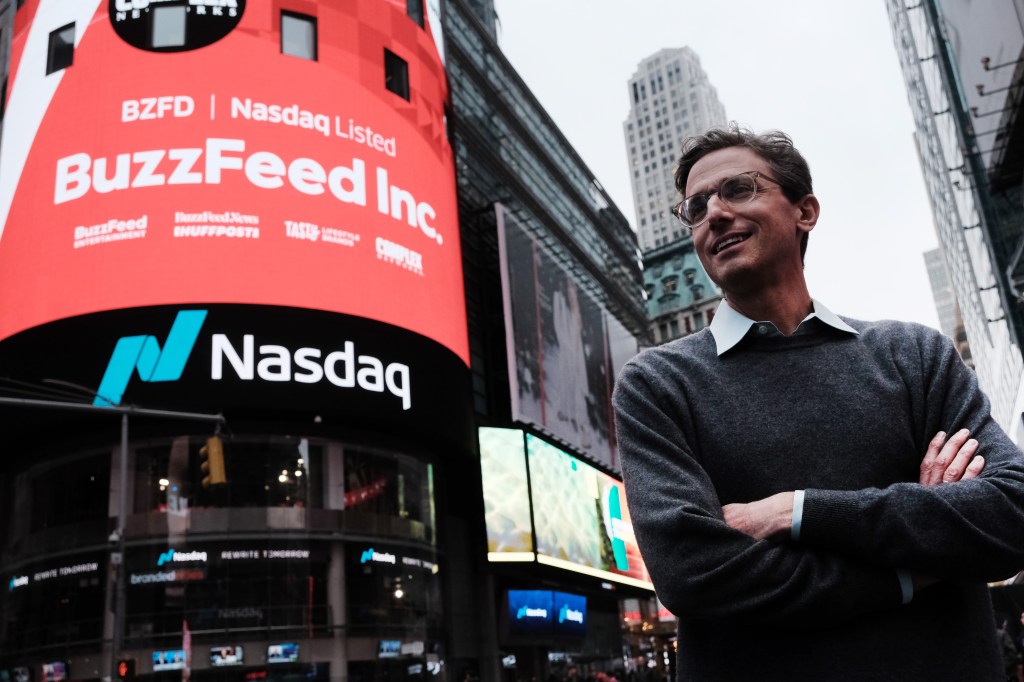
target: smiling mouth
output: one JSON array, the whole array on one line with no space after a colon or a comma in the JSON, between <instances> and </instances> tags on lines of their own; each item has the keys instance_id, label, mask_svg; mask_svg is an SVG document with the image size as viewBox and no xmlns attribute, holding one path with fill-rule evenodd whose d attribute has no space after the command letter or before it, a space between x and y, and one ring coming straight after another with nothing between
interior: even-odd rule
<instances>
[{"instance_id":1,"label":"smiling mouth","mask_svg":"<svg viewBox=\"0 0 1024 682\"><path fill-rule=\"evenodd\" d=\"M748 237L748 235L738 235L724 240L715 246L712 251L712 255L716 255L726 249L734 245L745 241Z\"/></svg>"}]
</instances>

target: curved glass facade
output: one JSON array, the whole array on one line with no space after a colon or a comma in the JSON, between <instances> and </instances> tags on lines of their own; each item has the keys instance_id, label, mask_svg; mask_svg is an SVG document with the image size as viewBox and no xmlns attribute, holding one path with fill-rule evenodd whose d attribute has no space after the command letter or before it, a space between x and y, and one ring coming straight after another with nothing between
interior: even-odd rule
<instances>
[{"instance_id":1,"label":"curved glass facade","mask_svg":"<svg viewBox=\"0 0 1024 682\"><path fill-rule=\"evenodd\" d=\"M99 676L114 624L111 608L122 567L126 603L121 658L135 660L137 674L171 674L185 628L192 633L191 668L194 677L254 679L288 670L313 678L344 677L351 661L354 675L374 677L390 665L386 649L397 647L404 669L440 672L443 666L441 577L436 546L433 465L410 453L311 437L224 437L227 484L203 488L200 451L208 436L183 436L134 441L129 445L125 555L120 565L108 536L117 524L120 447L73 453L35 465L11 477L1 496L12 504L4 515L5 590L0 595L0 670L28 669L39 674L47 663L61 661L76 679Z\"/></svg>"}]
</instances>

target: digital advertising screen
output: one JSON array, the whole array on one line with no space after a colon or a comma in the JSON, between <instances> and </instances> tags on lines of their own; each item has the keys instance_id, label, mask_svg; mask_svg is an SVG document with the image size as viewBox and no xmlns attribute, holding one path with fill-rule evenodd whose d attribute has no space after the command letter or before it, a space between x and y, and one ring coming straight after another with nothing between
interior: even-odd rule
<instances>
[{"instance_id":1,"label":"digital advertising screen","mask_svg":"<svg viewBox=\"0 0 1024 682\"><path fill-rule=\"evenodd\" d=\"M186 664L185 650L174 650L152 651L152 668L154 672L184 669Z\"/></svg>"},{"instance_id":2,"label":"digital advertising screen","mask_svg":"<svg viewBox=\"0 0 1024 682\"><path fill-rule=\"evenodd\" d=\"M506 322L506 334L513 419L536 427L600 463L616 467L611 402L614 379L622 364L638 351L636 340L593 296L564 263L565 257L551 252L509 211L499 204L496 208L498 218L500 259Z\"/></svg>"},{"instance_id":3,"label":"digital advertising screen","mask_svg":"<svg viewBox=\"0 0 1024 682\"><path fill-rule=\"evenodd\" d=\"M553 592L553 632L555 636L581 638L586 635L587 615L587 597L563 592Z\"/></svg>"},{"instance_id":4,"label":"digital advertising screen","mask_svg":"<svg viewBox=\"0 0 1024 682\"><path fill-rule=\"evenodd\" d=\"M62 682L68 679L67 663L59 661L46 663L42 664L42 678L43 682Z\"/></svg>"},{"instance_id":5,"label":"digital advertising screen","mask_svg":"<svg viewBox=\"0 0 1024 682\"><path fill-rule=\"evenodd\" d=\"M298 661L299 647L298 643L280 643L268 645L267 652L267 663L293 663Z\"/></svg>"},{"instance_id":6,"label":"digital advertising screen","mask_svg":"<svg viewBox=\"0 0 1024 682\"><path fill-rule=\"evenodd\" d=\"M526 437L538 558L539 562L654 591L635 539L622 483L532 434Z\"/></svg>"},{"instance_id":7,"label":"digital advertising screen","mask_svg":"<svg viewBox=\"0 0 1024 682\"><path fill-rule=\"evenodd\" d=\"M212 667L218 667L240 665L244 664L244 651L242 645L232 645L228 646L215 646L210 648L210 661Z\"/></svg>"},{"instance_id":8,"label":"digital advertising screen","mask_svg":"<svg viewBox=\"0 0 1024 682\"><path fill-rule=\"evenodd\" d=\"M533 542L528 478L526 466L524 433L517 429L481 427L478 431L486 527L488 540L488 558L492 561L532 561L535 557Z\"/></svg>"},{"instance_id":9,"label":"digital advertising screen","mask_svg":"<svg viewBox=\"0 0 1024 682\"><path fill-rule=\"evenodd\" d=\"M403 329L439 344L469 365L453 157L447 138L444 111L447 89L433 2L427 20L410 18L405 2L345 3L301 2L316 22L313 58L282 53L282 21L279 3L168 0L150 9L140 0L27 0L16 13L0 157L0 341L41 325L86 314L152 306L251 305L311 309L363 318ZM404 63L408 82L403 95L386 86L386 51L392 64ZM174 46L195 34L202 44ZM74 53L63 64L53 56Z\"/></svg>"},{"instance_id":10,"label":"digital advertising screen","mask_svg":"<svg viewBox=\"0 0 1024 682\"><path fill-rule=\"evenodd\" d=\"M587 610L586 597L567 593L544 590L508 590L507 595L507 634L512 638L524 640L543 640L550 637L581 638L586 635Z\"/></svg>"},{"instance_id":11,"label":"digital advertising screen","mask_svg":"<svg viewBox=\"0 0 1024 682\"><path fill-rule=\"evenodd\" d=\"M402 644L400 640L380 640L378 648L378 658L384 659L387 658L398 658L401 654L401 648Z\"/></svg>"},{"instance_id":12,"label":"digital advertising screen","mask_svg":"<svg viewBox=\"0 0 1024 682\"><path fill-rule=\"evenodd\" d=\"M553 592L546 590L509 590L507 597L508 634L512 636L533 639L541 639L551 635L552 631L553 611Z\"/></svg>"}]
</instances>

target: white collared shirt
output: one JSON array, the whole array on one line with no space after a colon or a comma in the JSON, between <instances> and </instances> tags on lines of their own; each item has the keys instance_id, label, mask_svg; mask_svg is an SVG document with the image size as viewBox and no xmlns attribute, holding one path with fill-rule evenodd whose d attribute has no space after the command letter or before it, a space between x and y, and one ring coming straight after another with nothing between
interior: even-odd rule
<instances>
[{"instance_id":1,"label":"white collared shirt","mask_svg":"<svg viewBox=\"0 0 1024 682\"><path fill-rule=\"evenodd\" d=\"M752 320L733 308L725 298L720 304L709 327L715 341L718 355L720 356L734 347L743 339L752 326L759 325L765 332L779 333L777 329L772 322L765 321L759 322ZM817 300L812 299L813 311L801 321L801 325L808 320L815 318L836 329L857 335L860 334Z\"/></svg>"}]
</instances>

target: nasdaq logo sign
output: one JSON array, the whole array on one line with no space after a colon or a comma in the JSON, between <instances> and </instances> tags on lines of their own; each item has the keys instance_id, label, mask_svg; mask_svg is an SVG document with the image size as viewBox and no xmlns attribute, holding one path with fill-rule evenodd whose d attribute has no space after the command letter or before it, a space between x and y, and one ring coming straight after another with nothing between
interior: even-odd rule
<instances>
[{"instance_id":1,"label":"nasdaq logo sign","mask_svg":"<svg viewBox=\"0 0 1024 682\"><path fill-rule=\"evenodd\" d=\"M113 406L119 404L135 370L143 382L166 382L179 380L207 315L206 310L184 310L179 311L162 346L155 336L147 335L122 337L118 340L99 387L93 406Z\"/></svg>"},{"instance_id":2,"label":"nasdaq logo sign","mask_svg":"<svg viewBox=\"0 0 1024 682\"><path fill-rule=\"evenodd\" d=\"M393 554L385 552L377 552L372 548L368 548L361 553L360 563L365 564L370 562L381 563L387 563L392 565L396 565L396 556Z\"/></svg>"},{"instance_id":3,"label":"nasdaq logo sign","mask_svg":"<svg viewBox=\"0 0 1024 682\"><path fill-rule=\"evenodd\" d=\"M525 605L518 609L516 618L520 620L528 618L533 618L545 620L549 620L550 616L548 609L539 607L532 608Z\"/></svg>"},{"instance_id":4,"label":"nasdaq logo sign","mask_svg":"<svg viewBox=\"0 0 1024 682\"><path fill-rule=\"evenodd\" d=\"M204 551L200 551L182 552L171 548L160 554L157 561L157 566L160 567L167 563L201 562L206 563L208 559L208 554Z\"/></svg>"}]
</instances>

